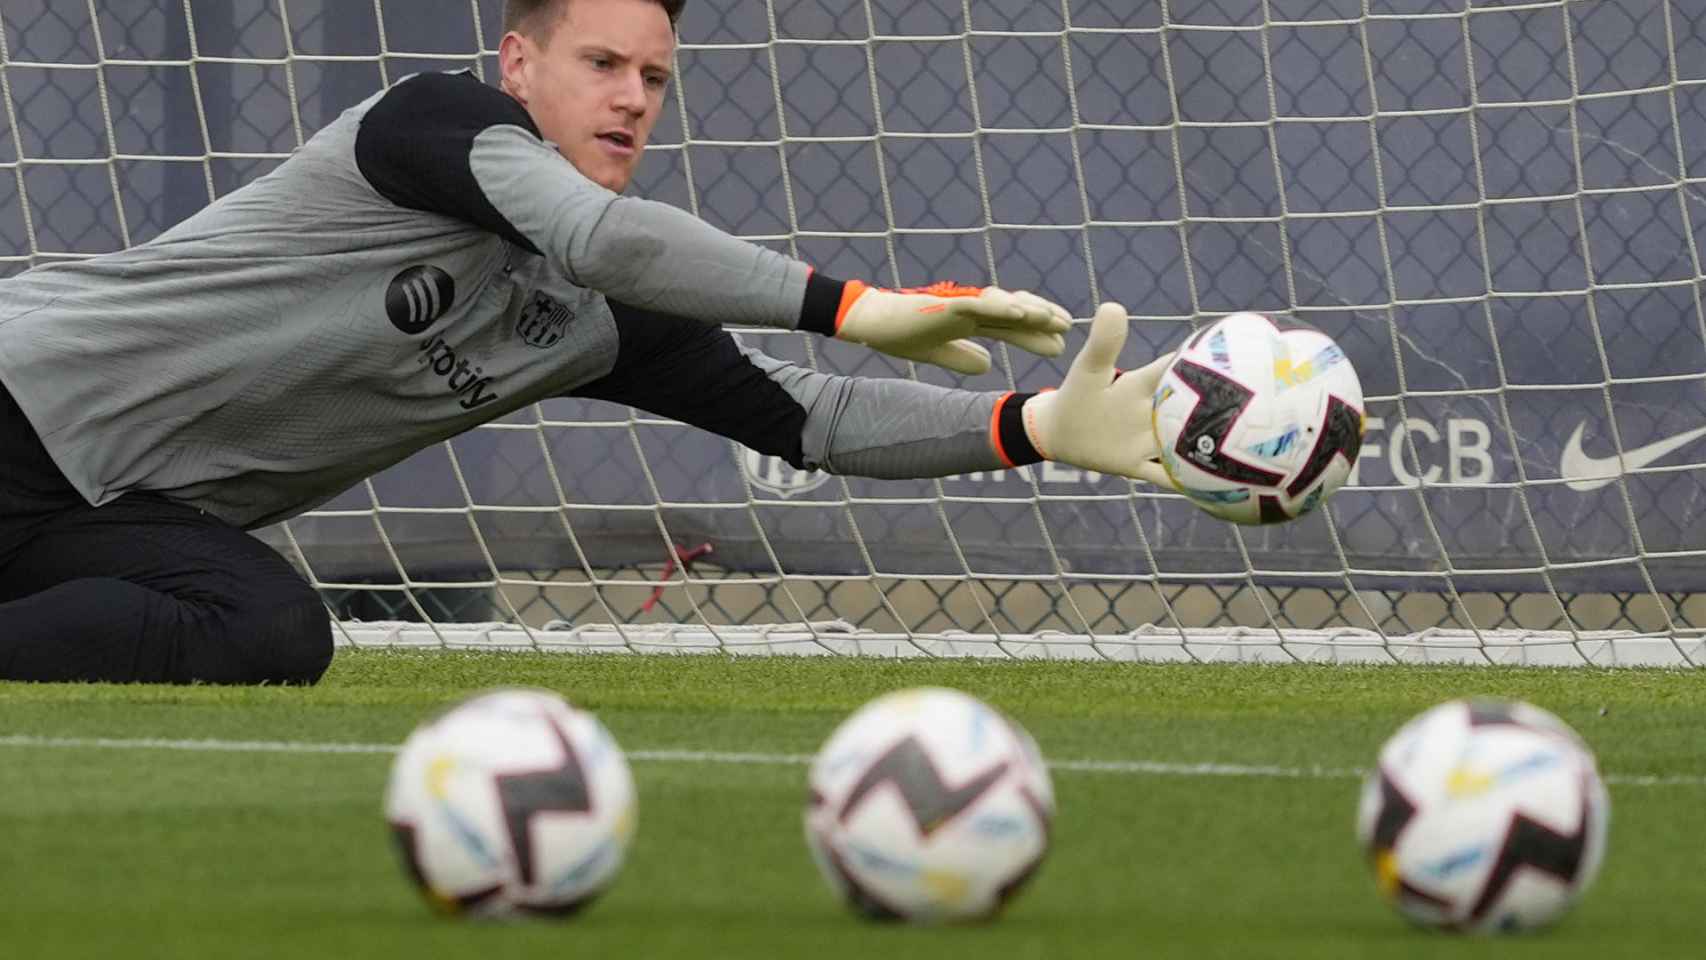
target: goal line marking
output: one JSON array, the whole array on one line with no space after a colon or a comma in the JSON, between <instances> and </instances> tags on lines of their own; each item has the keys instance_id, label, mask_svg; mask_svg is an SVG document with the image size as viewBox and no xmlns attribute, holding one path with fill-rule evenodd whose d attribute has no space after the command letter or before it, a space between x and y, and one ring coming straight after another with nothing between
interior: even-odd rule
<instances>
[{"instance_id":1,"label":"goal line marking","mask_svg":"<svg viewBox=\"0 0 1706 960\"><path fill-rule=\"evenodd\" d=\"M26 735L0 736L0 747L68 749L164 750L168 751L354 755L388 755L397 752L396 744L345 742L258 741L199 739L51 737ZM1315 780L1361 779L1365 771L1355 768L1144 761L1070 760L1049 762L1048 766L1054 771L1164 776L1249 777ZM623 751L632 762L660 762L802 766L810 764L814 757L804 754L705 751L672 749L639 749ZM1607 774L1604 780L1618 786L1675 786L1706 787L1706 775L1651 775Z\"/></svg>"}]
</instances>

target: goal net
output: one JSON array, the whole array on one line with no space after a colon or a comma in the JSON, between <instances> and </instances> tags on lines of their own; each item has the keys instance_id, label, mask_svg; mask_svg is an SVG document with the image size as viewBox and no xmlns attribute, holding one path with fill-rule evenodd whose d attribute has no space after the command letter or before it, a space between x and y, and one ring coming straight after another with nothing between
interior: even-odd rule
<instances>
[{"instance_id":1,"label":"goal net","mask_svg":"<svg viewBox=\"0 0 1706 960\"><path fill-rule=\"evenodd\" d=\"M1157 0L690 0L680 26L677 80L633 193L683 206L725 230L807 260L828 273L902 286L947 279L1038 290L1086 318L1097 301L1116 298L1134 314L1125 367L1171 348L1202 323L1237 309L1284 314L1321 327L1344 345L1368 393L1368 436L1352 482L1317 512L1288 525L1236 529L1152 488L1056 465L921 481L872 481L807 473L642 411L591 401L551 400L428 450L305 516L261 533L321 589L343 644L1185 659L1703 664L1706 656L1706 40L1706 6L1682 0ZM139 243L272 168L340 111L414 71L470 68L494 82L501 0L5 0L0 18L0 275ZM961 382L847 345L756 328L737 332L747 345L827 372ZM1034 389L1057 382L1065 366L1006 349L972 389Z\"/></svg>"}]
</instances>

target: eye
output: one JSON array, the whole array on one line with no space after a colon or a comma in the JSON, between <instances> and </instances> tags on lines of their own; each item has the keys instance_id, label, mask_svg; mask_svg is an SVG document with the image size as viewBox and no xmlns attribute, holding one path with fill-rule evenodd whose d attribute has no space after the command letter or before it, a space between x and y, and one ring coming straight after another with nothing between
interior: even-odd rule
<instances>
[{"instance_id":1,"label":"eye","mask_svg":"<svg viewBox=\"0 0 1706 960\"><path fill-rule=\"evenodd\" d=\"M645 82L648 88L656 90L661 90L667 86L668 80L666 76L653 74L645 78Z\"/></svg>"},{"instance_id":2,"label":"eye","mask_svg":"<svg viewBox=\"0 0 1706 960\"><path fill-rule=\"evenodd\" d=\"M592 55L587 58L588 63L596 69L603 70L609 69L612 65L612 61L607 57L599 55Z\"/></svg>"}]
</instances>

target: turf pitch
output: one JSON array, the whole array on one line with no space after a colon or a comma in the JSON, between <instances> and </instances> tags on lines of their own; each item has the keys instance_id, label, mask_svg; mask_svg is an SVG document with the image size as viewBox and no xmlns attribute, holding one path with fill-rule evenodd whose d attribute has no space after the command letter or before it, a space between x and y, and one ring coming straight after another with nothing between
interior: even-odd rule
<instances>
[{"instance_id":1,"label":"turf pitch","mask_svg":"<svg viewBox=\"0 0 1706 960\"><path fill-rule=\"evenodd\" d=\"M1341 668L682 657L345 653L313 690L0 685L0 941L17 957L564 957L1050 957L1666 957L1695 955L1706 926L1699 909L1706 835L1706 679L1689 672L1456 668ZM1412 930L1379 901L1351 836L1360 769L1401 721L1438 701L1467 694L1520 697L1554 710L1589 739L1612 783L1610 851L1596 887L1558 929L1493 942ZM1010 712L1033 733L1052 762L1059 807L1053 851L1038 877L998 922L966 928L923 929L866 925L844 911L815 874L799 832L806 757L853 707L886 690L925 684L963 688ZM419 718L468 693L500 684L549 687L597 713L631 755L640 794L640 829L616 888L582 915L566 923L472 924L431 916L401 874L378 810L390 754Z\"/></svg>"}]
</instances>

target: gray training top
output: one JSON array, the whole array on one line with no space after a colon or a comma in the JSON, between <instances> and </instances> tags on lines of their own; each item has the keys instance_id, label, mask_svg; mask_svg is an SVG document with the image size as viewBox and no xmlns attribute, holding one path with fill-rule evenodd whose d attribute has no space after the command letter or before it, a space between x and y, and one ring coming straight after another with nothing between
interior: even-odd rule
<instances>
[{"instance_id":1,"label":"gray training top","mask_svg":"<svg viewBox=\"0 0 1706 960\"><path fill-rule=\"evenodd\" d=\"M801 466L876 477L943 475L1038 460L1017 417L1024 396L948 390L907 381L827 376L739 348L718 324L733 322L830 333L843 285L767 249L731 237L673 206L618 196L586 179L547 143L517 101L464 72L419 74L345 112L271 173L225 197L146 244L89 260L44 266L0 283L0 377L69 481L94 506L133 490L150 490L250 529L293 516L423 448L544 398L566 394L614 400L704 427Z\"/></svg>"}]
</instances>

